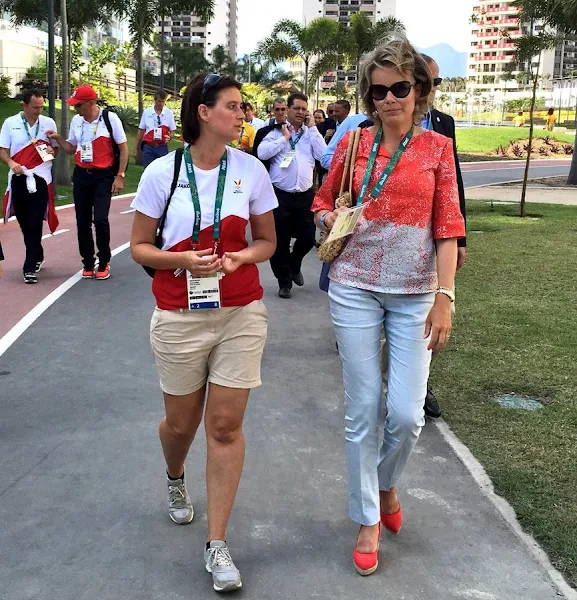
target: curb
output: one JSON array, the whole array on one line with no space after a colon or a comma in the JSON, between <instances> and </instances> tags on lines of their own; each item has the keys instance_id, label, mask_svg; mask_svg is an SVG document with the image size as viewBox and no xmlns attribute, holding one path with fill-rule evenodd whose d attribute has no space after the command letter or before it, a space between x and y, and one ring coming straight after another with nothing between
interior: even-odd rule
<instances>
[{"instance_id":1,"label":"curb","mask_svg":"<svg viewBox=\"0 0 577 600\"><path fill-rule=\"evenodd\" d=\"M434 423L443 437L472 476L483 494L500 514L512 531L546 572L562 596L567 600L577 600L577 591L568 584L563 576L552 564L547 554L533 537L524 531L518 520L513 507L503 498L495 493L493 484L482 465L474 456L467 446L460 441L445 421L437 418Z\"/></svg>"}]
</instances>

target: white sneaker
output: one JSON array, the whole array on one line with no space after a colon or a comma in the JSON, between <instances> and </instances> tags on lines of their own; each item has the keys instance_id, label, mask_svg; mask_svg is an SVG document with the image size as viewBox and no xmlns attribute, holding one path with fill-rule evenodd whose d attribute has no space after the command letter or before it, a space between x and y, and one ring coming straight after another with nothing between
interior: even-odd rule
<instances>
[{"instance_id":1,"label":"white sneaker","mask_svg":"<svg viewBox=\"0 0 577 600\"><path fill-rule=\"evenodd\" d=\"M183 479L172 480L167 477L169 515L172 521L178 524L189 524L193 519L194 513L192 504Z\"/></svg>"},{"instance_id":2,"label":"white sneaker","mask_svg":"<svg viewBox=\"0 0 577 600\"><path fill-rule=\"evenodd\" d=\"M213 575L213 589L218 592L224 592L233 591L242 588L240 573L233 563L226 541L214 540L210 542L210 547L206 549L204 555L206 570Z\"/></svg>"}]
</instances>

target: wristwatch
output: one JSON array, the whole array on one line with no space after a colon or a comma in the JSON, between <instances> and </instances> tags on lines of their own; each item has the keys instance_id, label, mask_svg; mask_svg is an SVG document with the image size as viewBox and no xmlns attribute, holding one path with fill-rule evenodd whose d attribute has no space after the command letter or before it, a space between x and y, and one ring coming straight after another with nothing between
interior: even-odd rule
<instances>
[{"instance_id":1,"label":"wristwatch","mask_svg":"<svg viewBox=\"0 0 577 600\"><path fill-rule=\"evenodd\" d=\"M118 171L117 176L123 178L125 177L125 173L123 172L119 172Z\"/></svg>"},{"instance_id":2,"label":"wristwatch","mask_svg":"<svg viewBox=\"0 0 577 600\"><path fill-rule=\"evenodd\" d=\"M436 294L442 294L446 296L450 299L451 302L455 302L455 295L454 291L449 288L448 288L440 286L436 288Z\"/></svg>"}]
</instances>

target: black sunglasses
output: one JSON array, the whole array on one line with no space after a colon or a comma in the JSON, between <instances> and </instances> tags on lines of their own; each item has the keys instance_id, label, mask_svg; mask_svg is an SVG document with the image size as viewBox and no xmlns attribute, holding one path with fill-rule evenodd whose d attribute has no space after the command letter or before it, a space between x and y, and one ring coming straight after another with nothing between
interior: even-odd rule
<instances>
[{"instance_id":1,"label":"black sunglasses","mask_svg":"<svg viewBox=\"0 0 577 600\"><path fill-rule=\"evenodd\" d=\"M200 104L204 101L207 93L210 89L216 85L223 79L222 75L214 73L210 73L206 75L203 83L203 87L200 99Z\"/></svg>"},{"instance_id":2,"label":"black sunglasses","mask_svg":"<svg viewBox=\"0 0 577 600\"><path fill-rule=\"evenodd\" d=\"M444 80L440 77L438 77L433 79L433 85L434 87L438 87L442 82Z\"/></svg>"},{"instance_id":3,"label":"black sunglasses","mask_svg":"<svg viewBox=\"0 0 577 600\"><path fill-rule=\"evenodd\" d=\"M384 100L390 91L396 98L406 98L414 86L415 85L407 81L395 82L391 87L379 84L372 84L369 88L369 93L373 100L379 101Z\"/></svg>"}]
</instances>

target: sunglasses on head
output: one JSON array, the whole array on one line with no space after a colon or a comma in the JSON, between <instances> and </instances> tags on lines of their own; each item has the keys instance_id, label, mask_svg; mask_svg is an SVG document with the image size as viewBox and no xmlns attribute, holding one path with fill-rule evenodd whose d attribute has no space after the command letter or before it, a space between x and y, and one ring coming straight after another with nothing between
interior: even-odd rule
<instances>
[{"instance_id":1,"label":"sunglasses on head","mask_svg":"<svg viewBox=\"0 0 577 600\"><path fill-rule=\"evenodd\" d=\"M222 75L214 73L210 73L206 75L203 83L203 87L201 95L200 102L201 103L203 102L209 90L216 85L223 79Z\"/></svg>"},{"instance_id":2,"label":"sunglasses on head","mask_svg":"<svg viewBox=\"0 0 577 600\"><path fill-rule=\"evenodd\" d=\"M434 87L438 87L442 82L444 80L440 77L438 77L433 79L433 85Z\"/></svg>"},{"instance_id":3,"label":"sunglasses on head","mask_svg":"<svg viewBox=\"0 0 577 600\"><path fill-rule=\"evenodd\" d=\"M377 101L384 100L390 91L397 99L405 98L409 95L411 90L415 85L407 81L395 82L391 87L380 84L372 84L369 88L369 93L372 98Z\"/></svg>"}]
</instances>

